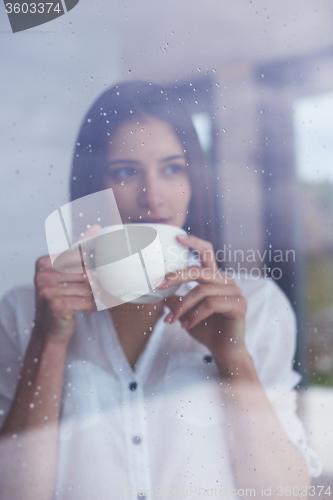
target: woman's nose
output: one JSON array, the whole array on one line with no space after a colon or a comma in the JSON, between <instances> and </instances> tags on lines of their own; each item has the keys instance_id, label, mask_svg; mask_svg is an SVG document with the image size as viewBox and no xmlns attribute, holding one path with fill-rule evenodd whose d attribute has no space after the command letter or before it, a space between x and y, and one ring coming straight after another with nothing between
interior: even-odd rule
<instances>
[{"instance_id":1,"label":"woman's nose","mask_svg":"<svg viewBox=\"0 0 333 500\"><path fill-rule=\"evenodd\" d=\"M140 205L144 208L155 209L159 207L163 204L163 190L161 184L158 179L154 177L152 179L151 177L145 179L142 184L141 190L139 194L139 201Z\"/></svg>"}]
</instances>

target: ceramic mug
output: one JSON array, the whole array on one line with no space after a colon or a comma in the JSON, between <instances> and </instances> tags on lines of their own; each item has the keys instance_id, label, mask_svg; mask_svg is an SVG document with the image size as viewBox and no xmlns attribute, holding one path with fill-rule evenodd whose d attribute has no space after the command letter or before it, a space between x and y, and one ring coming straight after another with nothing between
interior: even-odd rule
<instances>
[{"instance_id":1,"label":"ceramic mug","mask_svg":"<svg viewBox=\"0 0 333 500\"><path fill-rule=\"evenodd\" d=\"M176 236L188 234L181 228L165 224L135 223L103 227L97 236L94 252L94 272L98 282L105 294L103 299L113 303L105 305L111 307L125 302L144 303L150 303L159 302L176 291L179 286L172 286L164 290L156 289L162 282L166 274L187 267L189 258L189 248L182 245L177 241Z\"/></svg>"}]
</instances>

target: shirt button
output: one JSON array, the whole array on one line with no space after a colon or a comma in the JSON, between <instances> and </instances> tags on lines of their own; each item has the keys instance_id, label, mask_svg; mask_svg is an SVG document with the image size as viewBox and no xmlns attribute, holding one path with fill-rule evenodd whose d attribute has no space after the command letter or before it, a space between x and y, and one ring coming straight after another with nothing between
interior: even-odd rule
<instances>
[{"instance_id":1,"label":"shirt button","mask_svg":"<svg viewBox=\"0 0 333 500\"><path fill-rule=\"evenodd\" d=\"M135 382L131 382L129 385L129 389L132 391L134 391L137 387L137 383Z\"/></svg>"},{"instance_id":2,"label":"shirt button","mask_svg":"<svg viewBox=\"0 0 333 500\"><path fill-rule=\"evenodd\" d=\"M213 360L212 356L208 355L205 355L203 359L205 363L210 364Z\"/></svg>"},{"instance_id":3,"label":"shirt button","mask_svg":"<svg viewBox=\"0 0 333 500\"><path fill-rule=\"evenodd\" d=\"M138 436L134 436L132 440L134 444L140 444L141 442L141 438Z\"/></svg>"},{"instance_id":4,"label":"shirt button","mask_svg":"<svg viewBox=\"0 0 333 500\"><path fill-rule=\"evenodd\" d=\"M140 500L141 499L145 499L146 497L147 496L143 493L138 493L137 498Z\"/></svg>"}]
</instances>

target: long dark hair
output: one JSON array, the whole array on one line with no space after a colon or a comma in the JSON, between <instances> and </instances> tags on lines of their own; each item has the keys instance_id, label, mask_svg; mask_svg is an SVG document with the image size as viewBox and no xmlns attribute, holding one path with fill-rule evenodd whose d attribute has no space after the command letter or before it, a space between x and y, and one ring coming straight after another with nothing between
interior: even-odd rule
<instances>
[{"instance_id":1,"label":"long dark hair","mask_svg":"<svg viewBox=\"0 0 333 500\"><path fill-rule=\"evenodd\" d=\"M148 116L160 119L171 125L183 146L189 168L189 174L192 190L192 196L184 229L190 233L211 242L217 250L216 227L213 200L214 196L213 191L212 173L208 167L189 113L174 90L167 90L159 86L146 82L136 81L128 83L122 83L108 89L96 100L89 110L84 119L77 138L72 166L70 184L70 193L71 201L104 189L104 179L107 166L107 147L110 139L118 127L127 121Z\"/></svg>"}]
</instances>

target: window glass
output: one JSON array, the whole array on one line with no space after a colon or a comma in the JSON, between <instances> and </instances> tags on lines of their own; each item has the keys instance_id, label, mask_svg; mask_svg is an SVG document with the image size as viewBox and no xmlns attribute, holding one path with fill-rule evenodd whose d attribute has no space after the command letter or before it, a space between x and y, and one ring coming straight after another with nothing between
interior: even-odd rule
<instances>
[{"instance_id":1,"label":"window glass","mask_svg":"<svg viewBox=\"0 0 333 500\"><path fill-rule=\"evenodd\" d=\"M147 0L36 2L19 0L0 4L1 77L0 82L0 208L1 214L0 283L0 498L18 500L22 498L76 500L120 498L245 497L328 497L333 494L332 440L333 378L333 168L333 40L331 0L286 1L157 1Z\"/></svg>"}]
</instances>

